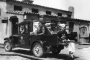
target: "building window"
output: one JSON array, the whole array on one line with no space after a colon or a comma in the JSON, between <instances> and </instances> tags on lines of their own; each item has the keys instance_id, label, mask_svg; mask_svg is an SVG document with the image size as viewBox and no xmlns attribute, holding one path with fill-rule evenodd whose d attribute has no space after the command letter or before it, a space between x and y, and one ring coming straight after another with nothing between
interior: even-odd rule
<instances>
[{"instance_id":1,"label":"building window","mask_svg":"<svg viewBox=\"0 0 90 60\"><path fill-rule=\"evenodd\" d=\"M17 11L22 11L22 6L18 6L14 5L14 10Z\"/></svg>"},{"instance_id":2,"label":"building window","mask_svg":"<svg viewBox=\"0 0 90 60\"><path fill-rule=\"evenodd\" d=\"M2 23L8 23L8 20L2 20Z\"/></svg>"},{"instance_id":3,"label":"building window","mask_svg":"<svg viewBox=\"0 0 90 60\"><path fill-rule=\"evenodd\" d=\"M74 26L74 22L69 22L69 28L73 28Z\"/></svg>"},{"instance_id":4,"label":"building window","mask_svg":"<svg viewBox=\"0 0 90 60\"><path fill-rule=\"evenodd\" d=\"M69 14L67 14L67 17L71 17L71 15Z\"/></svg>"},{"instance_id":5,"label":"building window","mask_svg":"<svg viewBox=\"0 0 90 60\"><path fill-rule=\"evenodd\" d=\"M46 11L47 16L48 15L51 15L51 11Z\"/></svg>"},{"instance_id":6,"label":"building window","mask_svg":"<svg viewBox=\"0 0 90 60\"><path fill-rule=\"evenodd\" d=\"M74 22L69 22L69 32L73 31L74 26Z\"/></svg>"},{"instance_id":7,"label":"building window","mask_svg":"<svg viewBox=\"0 0 90 60\"><path fill-rule=\"evenodd\" d=\"M62 13L58 13L58 16L62 16Z\"/></svg>"},{"instance_id":8,"label":"building window","mask_svg":"<svg viewBox=\"0 0 90 60\"><path fill-rule=\"evenodd\" d=\"M36 9L32 8L32 12L34 13L38 13L38 9Z\"/></svg>"}]
</instances>

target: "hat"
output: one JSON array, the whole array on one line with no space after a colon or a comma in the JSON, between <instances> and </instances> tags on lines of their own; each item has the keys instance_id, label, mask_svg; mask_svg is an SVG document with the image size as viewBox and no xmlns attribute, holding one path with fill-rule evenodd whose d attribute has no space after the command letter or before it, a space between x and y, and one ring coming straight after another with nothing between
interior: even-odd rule
<instances>
[{"instance_id":1,"label":"hat","mask_svg":"<svg viewBox=\"0 0 90 60\"><path fill-rule=\"evenodd\" d=\"M67 26L64 24L59 24L59 26L63 27Z\"/></svg>"}]
</instances>

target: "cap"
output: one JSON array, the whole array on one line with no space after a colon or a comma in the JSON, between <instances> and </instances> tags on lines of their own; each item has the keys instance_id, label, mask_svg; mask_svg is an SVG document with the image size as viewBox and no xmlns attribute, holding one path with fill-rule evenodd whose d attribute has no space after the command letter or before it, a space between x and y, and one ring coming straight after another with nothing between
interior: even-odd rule
<instances>
[{"instance_id":1,"label":"cap","mask_svg":"<svg viewBox=\"0 0 90 60\"><path fill-rule=\"evenodd\" d=\"M59 26L63 27L67 26L64 24L59 24Z\"/></svg>"}]
</instances>

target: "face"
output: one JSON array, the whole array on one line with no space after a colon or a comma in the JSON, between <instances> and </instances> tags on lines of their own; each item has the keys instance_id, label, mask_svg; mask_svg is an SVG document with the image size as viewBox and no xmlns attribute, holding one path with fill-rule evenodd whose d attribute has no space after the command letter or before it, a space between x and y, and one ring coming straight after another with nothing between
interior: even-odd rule
<instances>
[{"instance_id":1,"label":"face","mask_svg":"<svg viewBox=\"0 0 90 60\"><path fill-rule=\"evenodd\" d=\"M44 21L43 18L39 18L39 21L42 22Z\"/></svg>"},{"instance_id":2,"label":"face","mask_svg":"<svg viewBox=\"0 0 90 60\"><path fill-rule=\"evenodd\" d=\"M65 30L65 27L61 27L61 30Z\"/></svg>"}]
</instances>

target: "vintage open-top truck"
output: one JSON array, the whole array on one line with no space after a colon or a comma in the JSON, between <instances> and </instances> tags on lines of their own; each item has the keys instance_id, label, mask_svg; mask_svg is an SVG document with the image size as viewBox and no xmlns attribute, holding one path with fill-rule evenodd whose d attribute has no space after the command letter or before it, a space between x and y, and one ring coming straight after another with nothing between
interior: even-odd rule
<instances>
[{"instance_id":1,"label":"vintage open-top truck","mask_svg":"<svg viewBox=\"0 0 90 60\"><path fill-rule=\"evenodd\" d=\"M34 25L36 24L36 27L38 22L36 21L32 21L28 20L24 21L18 24L18 33L10 36L10 37L5 38L4 41L5 39L4 46L6 51L11 51L13 47L14 48L17 47L28 48L32 51L35 56L40 57L45 53L47 52L51 52L50 51L54 54L59 54L59 53L63 48L64 50L64 43L60 41L59 37L58 39L58 34L57 33L53 33L51 34L50 30L48 29L52 27L49 26L55 26L53 25L48 24L52 22L46 22L46 26L45 24L46 28L45 28L47 31L47 33L42 35L30 35L30 31L31 32L35 31L35 29Z\"/></svg>"}]
</instances>

